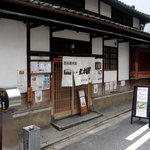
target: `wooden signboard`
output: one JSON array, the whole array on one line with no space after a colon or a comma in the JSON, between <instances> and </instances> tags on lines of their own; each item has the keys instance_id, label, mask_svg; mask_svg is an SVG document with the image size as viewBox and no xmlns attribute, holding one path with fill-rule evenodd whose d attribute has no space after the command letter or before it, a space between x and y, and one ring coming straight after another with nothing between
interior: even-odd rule
<instances>
[{"instance_id":1,"label":"wooden signboard","mask_svg":"<svg viewBox=\"0 0 150 150\"><path fill-rule=\"evenodd\" d=\"M83 89L79 90L78 89L78 94L80 106L80 115L83 115L88 113L87 100L86 99L85 90Z\"/></svg>"},{"instance_id":2,"label":"wooden signboard","mask_svg":"<svg viewBox=\"0 0 150 150\"><path fill-rule=\"evenodd\" d=\"M133 121L133 117L136 117L140 119L142 118L147 119L149 120L149 126L150 128L150 87L144 86L135 86L134 89L133 98L132 107L131 122L132 125Z\"/></svg>"}]
</instances>

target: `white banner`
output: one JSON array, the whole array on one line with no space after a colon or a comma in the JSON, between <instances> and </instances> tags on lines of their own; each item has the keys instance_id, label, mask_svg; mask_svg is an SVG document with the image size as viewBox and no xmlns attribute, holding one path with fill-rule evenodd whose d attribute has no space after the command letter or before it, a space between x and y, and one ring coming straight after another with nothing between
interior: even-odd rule
<instances>
[{"instance_id":1,"label":"white banner","mask_svg":"<svg viewBox=\"0 0 150 150\"><path fill-rule=\"evenodd\" d=\"M85 84L88 84L89 82L96 83L101 83L102 81L102 59L97 59L89 57L65 57L67 56L63 57L63 67L62 82L62 86L69 86L69 87L73 86L73 76L74 78L76 87L77 86Z\"/></svg>"}]
</instances>

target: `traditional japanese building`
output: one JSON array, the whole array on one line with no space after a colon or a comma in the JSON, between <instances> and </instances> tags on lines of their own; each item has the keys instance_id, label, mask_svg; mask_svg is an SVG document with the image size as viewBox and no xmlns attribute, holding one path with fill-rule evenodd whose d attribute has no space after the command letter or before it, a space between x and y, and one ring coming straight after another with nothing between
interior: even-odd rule
<instances>
[{"instance_id":1,"label":"traditional japanese building","mask_svg":"<svg viewBox=\"0 0 150 150\"><path fill-rule=\"evenodd\" d=\"M51 121L77 114L81 112L80 108L86 108L82 111L91 111L94 109L99 110L112 105L122 103L132 99L132 88L134 84L140 83L148 84L150 75L149 53L150 47L150 34L143 31L145 25L150 22L150 16L139 11L117 0L12 0L1 0L0 5L0 86L13 86L18 87L21 93L21 105L18 111L13 112L19 128L27 125L34 124L40 126L48 125Z\"/></svg>"}]
</instances>

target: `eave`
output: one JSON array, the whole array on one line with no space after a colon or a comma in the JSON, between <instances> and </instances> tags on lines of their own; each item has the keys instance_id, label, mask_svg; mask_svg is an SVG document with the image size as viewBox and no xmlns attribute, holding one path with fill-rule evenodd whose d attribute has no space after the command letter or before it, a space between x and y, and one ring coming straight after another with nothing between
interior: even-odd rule
<instances>
[{"instance_id":1,"label":"eave","mask_svg":"<svg viewBox=\"0 0 150 150\"><path fill-rule=\"evenodd\" d=\"M26 1L20 0L1 0L0 3L0 13L1 17L12 18L17 20L21 20L27 22L39 23L50 26L58 26L79 31L83 31L91 33L96 33L100 34L113 35L118 36L116 37L126 38L130 40L134 40L144 42L150 44L150 34L144 32L134 28L126 26L107 20L80 12L72 10L67 10L63 8L51 7L48 5L32 3Z\"/></svg>"}]
</instances>

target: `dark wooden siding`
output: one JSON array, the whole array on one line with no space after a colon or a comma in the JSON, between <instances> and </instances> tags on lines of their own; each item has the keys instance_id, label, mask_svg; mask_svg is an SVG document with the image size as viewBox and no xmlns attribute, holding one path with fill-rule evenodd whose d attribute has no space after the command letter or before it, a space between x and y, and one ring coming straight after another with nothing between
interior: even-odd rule
<instances>
[{"instance_id":1,"label":"dark wooden siding","mask_svg":"<svg viewBox=\"0 0 150 150\"><path fill-rule=\"evenodd\" d=\"M57 38L53 38L52 40L51 47L52 45L51 49L51 53L52 52L67 54L91 54L90 43L91 42L83 41L73 40L69 39Z\"/></svg>"}]
</instances>

